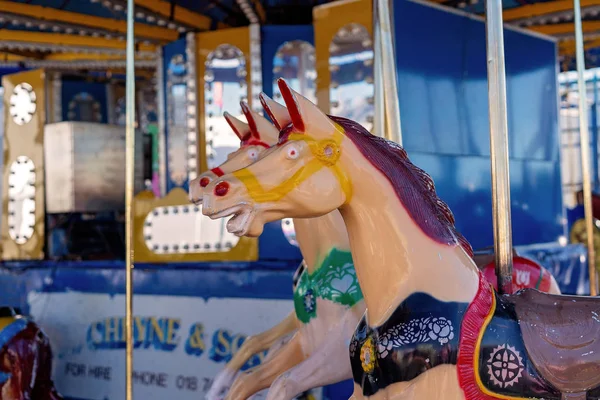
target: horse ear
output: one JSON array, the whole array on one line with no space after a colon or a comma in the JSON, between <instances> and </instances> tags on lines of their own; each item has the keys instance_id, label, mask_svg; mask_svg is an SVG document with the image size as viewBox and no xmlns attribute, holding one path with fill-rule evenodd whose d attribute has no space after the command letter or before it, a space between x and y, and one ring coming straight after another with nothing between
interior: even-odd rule
<instances>
[{"instance_id":1,"label":"horse ear","mask_svg":"<svg viewBox=\"0 0 600 400\"><path fill-rule=\"evenodd\" d=\"M236 135L240 140L247 135L250 131L249 125L238 119L233 116L227 112L225 112L224 117Z\"/></svg>"},{"instance_id":2,"label":"horse ear","mask_svg":"<svg viewBox=\"0 0 600 400\"><path fill-rule=\"evenodd\" d=\"M295 129L300 132L306 132L308 126L332 126L332 122L330 120L324 113L319 110L317 106L300 94L291 89L284 79L280 78L278 80L278 85L283 98Z\"/></svg>"},{"instance_id":3,"label":"horse ear","mask_svg":"<svg viewBox=\"0 0 600 400\"><path fill-rule=\"evenodd\" d=\"M271 146L277 143L279 135L279 130L265 118L259 114L251 110L245 102L240 103L243 112L248 122L251 134L255 138L264 142Z\"/></svg>"},{"instance_id":4,"label":"horse ear","mask_svg":"<svg viewBox=\"0 0 600 400\"><path fill-rule=\"evenodd\" d=\"M261 92L259 96L260 101L265 111L270 118L278 129L281 130L285 127L292 122L291 118L285 106L278 103L272 99L263 92Z\"/></svg>"}]
</instances>

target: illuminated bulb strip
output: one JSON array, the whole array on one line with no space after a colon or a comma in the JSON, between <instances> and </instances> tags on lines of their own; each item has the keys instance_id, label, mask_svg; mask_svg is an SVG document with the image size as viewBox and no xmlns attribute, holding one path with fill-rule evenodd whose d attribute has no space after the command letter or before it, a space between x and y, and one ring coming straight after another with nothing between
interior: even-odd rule
<instances>
[{"instance_id":1,"label":"illuminated bulb strip","mask_svg":"<svg viewBox=\"0 0 600 400\"><path fill-rule=\"evenodd\" d=\"M35 224L35 211L36 207L35 200L36 191L35 182L36 176L34 162L26 156L19 156L10 166L8 182L8 226L9 234L13 241L20 245L24 244L33 236Z\"/></svg>"},{"instance_id":2,"label":"illuminated bulb strip","mask_svg":"<svg viewBox=\"0 0 600 400\"><path fill-rule=\"evenodd\" d=\"M62 121L62 78L60 73L56 72L52 74L52 96L53 102L52 106L53 110L53 121L54 123Z\"/></svg>"},{"instance_id":3,"label":"illuminated bulb strip","mask_svg":"<svg viewBox=\"0 0 600 400\"><path fill-rule=\"evenodd\" d=\"M178 254L226 252L238 244L239 238L227 232L225 226L227 219L212 220L202 215L201 206L187 205L167 206L155 208L146 216L143 229L144 241L148 249L157 254Z\"/></svg>"},{"instance_id":4,"label":"illuminated bulb strip","mask_svg":"<svg viewBox=\"0 0 600 400\"><path fill-rule=\"evenodd\" d=\"M248 0L236 0L236 1L238 5L241 9L250 23L251 24L259 24L259 20L253 8L249 2Z\"/></svg>"},{"instance_id":5,"label":"illuminated bulb strip","mask_svg":"<svg viewBox=\"0 0 600 400\"><path fill-rule=\"evenodd\" d=\"M568 41L573 41L575 36L574 33L564 33L566 34L554 35L553 36L553 37L558 39L559 42ZM600 37L600 33L595 32L591 32L589 33L584 33L584 39L588 40L592 40L596 39Z\"/></svg>"},{"instance_id":6,"label":"illuminated bulb strip","mask_svg":"<svg viewBox=\"0 0 600 400\"><path fill-rule=\"evenodd\" d=\"M191 32L186 35L186 50L187 64L186 69L188 72L186 88L187 122L187 134L186 138L187 144L187 173L189 182L197 177L197 137L198 133L197 128L197 101L196 66L196 47L195 34Z\"/></svg>"},{"instance_id":7,"label":"illuminated bulb strip","mask_svg":"<svg viewBox=\"0 0 600 400\"><path fill-rule=\"evenodd\" d=\"M126 51L123 49L117 49L93 47L74 46L70 46L50 44L45 44L25 42L15 41L0 41L0 49L19 50L29 50L39 52L62 53L100 54L111 55L125 55ZM148 59L155 59L156 53L152 51L136 51L136 57Z\"/></svg>"},{"instance_id":8,"label":"illuminated bulb strip","mask_svg":"<svg viewBox=\"0 0 600 400\"><path fill-rule=\"evenodd\" d=\"M9 67L23 65L27 67L33 67L50 68L60 70L87 69L98 69L121 68L126 68L126 60L110 60L88 61L84 60L80 61L64 61L42 60L26 60L21 62L0 62L0 66ZM154 69L155 65L154 61L148 60L138 60L135 65L136 69Z\"/></svg>"},{"instance_id":9,"label":"illuminated bulb strip","mask_svg":"<svg viewBox=\"0 0 600 400\"><path fill-rule=\"evenodd\" d=\"M134 6L135 18L140 19L144 19L146 23L161 26L166 26L170 29L177 29L179 33L183 33L193 29L194 28L185 24L173 21L169 21L167 17L138 5ZM126 15L127 3L125 0L90 0L91 2L100 3L106 8L113 10Z\"/></svg>"},{"instance_id":10,"label":"illuminated bulb strip","mask_svg":"<svg viewBox=\"0 0 600 400\"><path fill-rule=\"evenodd\" d=\"M157 102L158 124L158 155L159 177L159 190L162 197L166 194L166 158L165 117L164 77L163 58L162 47L158 45L156 57L156 84Z\"/></svg>"},{"instance_id":11,"label":"illuminated bulb strip","mask_svg":"<svg viewBox=\"0 0 600 400\"><path fill-rule=\"evenodd\" d=\"M524 27L544 25L549 22L554 23L565 22L569 22L573 21L573 10L567 10L560 12L542 15L534 17L518 19L508 22L509 24ZM598 5L581 8L582 18L597 17L600 13L600 6Z\"/></svg>"},{"instance_id":12,"label":"illuminated bulb strip","mask_svg":"<svg viewBox=\"0 0 600 400\"><path fill-rule=\"evenodd\" d=\"M14 26L24 26L28 28L35 27L42 31L55 33L78 34L85 36L92 36L110 38L120 38L125 39L125 35L115 32L103 29L92 28L82 25L72 24L43 20L39 20L29 17L4 12L0 12L0 22L7 21ZM151 41L156 42L156 40L147 39Z\"/></svg>"},{"instance_id":13,"label":"illuminated bulb strip","mask_svg":"<svg viewBox=\"0 0 600 400\"><path fill-rule=\"evenodd\" d=\"M261 44L260 25L255 23L254 23L249 26L250 34L250 74L251 85L248 94L252 97L251 108L258 113L263 114L263 109L260 102L259 96L262 90L262 75L261 52Z\"/></svg>"}]
</instances>

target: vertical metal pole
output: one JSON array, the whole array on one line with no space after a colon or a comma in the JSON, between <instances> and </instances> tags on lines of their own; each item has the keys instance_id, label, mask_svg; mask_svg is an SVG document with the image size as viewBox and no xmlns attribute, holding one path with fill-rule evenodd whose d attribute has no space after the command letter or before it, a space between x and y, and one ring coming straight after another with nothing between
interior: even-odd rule
<instances>
[{"instance_id":1,"label":"vertical metal pole","mask_svg":"<svg viewBox=\"0 0 600 400\"><path fill-rule=\"evenodd\" d=\"M392 9L388 0L374 0L373 5L374 20L374 36L378 34L375 31L377 29L379 36L379 47L375 47L374 51L380 51L381 55L381 62L382 82L385 82L382 88L384 94L385 126L385 137L401 145L402 145L402 137L397 78L396 61L394 43L394 34L392 22Z\"/></svg>"},{"instance_id":2,"label":"vertical metal pole","mask_svg":"<svg viewBox=\"0 0 600 400\"><path fill-rule=\"evenodd\" d=\"M574 13L576 44L576 60L578 80L580 140L583 186L584 207L586 226L588 258L588 264L590 287L590 296L597 296L595 251L594 244L594 228L592 202L590 167L591 162L590 157L590 141L587 116L587 90L584 75L585 63L580 4L580 0L574 0Z\"/></svg>"},{"instance_id":3,"label":"vertical metal pole","mask_svg":"<svg viewBox=\"0 0 600 400\"><path fill-rule=\"evenodd\" d=\"M592 171L594 174L593 178L591 179L592 191L597 190L597 187L599 175L598 145L598 107L599 103L598 82L598 77L595 72L593 79L593 87L594 101L592 113L592 121L591 144L592 151L591 155L593 166Z\"/></svg>"},{"instance_id":4,"label":"vertical metal pole","mask_svg":"<svg viewBox=\"0 0 600 400\"><path fill-rule=\"evenodd\" d=\"M373 126L375 134L378 136L390 139L390 137L386 136L385 115L385 107L384 84L381 54L382 56L379 21L377 9L377 0L374 0L373 5L373 63L374 85L374 117Z\"/></svg>"},{"instance_id":5,"label":"vertical metal pole","mask_svg":"<svg viewBox=\"0 0 600 400\"><path fill-rule=\"evenodd\" d=\"M128 0L127 9L127 35L126 58L126 191L125 195L126 217L126 253L125 257L126 265L126 400L133 400L133 395L133 292L132 271L133 267L132 226L132 205L134 185L135 130L135 101L134 30L134 0Z\"/></svg>"},{"instance_id":6,"label":"vertical metal pole","mask_svg":"<svg viewBox=\"0 0 600 400\"><path fill-rule=\"evenodd\" d=\"M506 82L504 54L502 10L502 0L486 0L486 44L488 79L488 92L490 127L490 143L493 215L495 259L499 293L504 294L512 294L512 252L510 190L508 149L508 135L506 101Z\"/></svg>"}]
</instances>

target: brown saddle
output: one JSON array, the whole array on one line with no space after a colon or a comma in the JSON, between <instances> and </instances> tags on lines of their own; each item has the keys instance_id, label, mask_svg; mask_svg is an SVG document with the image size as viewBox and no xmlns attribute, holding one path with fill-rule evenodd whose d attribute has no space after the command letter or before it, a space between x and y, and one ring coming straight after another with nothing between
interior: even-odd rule
<instances>
[{"instance_id":1,"label":"brown saddle","mask_svg":"<svg viewBox=\"0 0 600 400\"><path fill-rule=\"evenodd\" d=\"M563 393L563 399L586 398L585 393L600 386L600 299L596 298L547 294L534 289L525 289L504 298L514 304L526 349L532 363L541 376Z\"/></svg>"}]
</instances>

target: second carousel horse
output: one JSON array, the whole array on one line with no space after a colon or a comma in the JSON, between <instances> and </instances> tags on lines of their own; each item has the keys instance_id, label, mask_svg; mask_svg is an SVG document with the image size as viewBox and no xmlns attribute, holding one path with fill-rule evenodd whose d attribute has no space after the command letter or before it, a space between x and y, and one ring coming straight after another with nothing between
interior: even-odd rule
<instances>
[{"instance_id":1,"label":"second carousel horse","mask_svg":"<svg viewBox=\"0 0 600 400\"><path fill-rule=\"evenodd\" d=\"M561 294L560 288L552 274L545 268L536 262L532 260L518 255L513 248L513 275L512 286L513 292L526 288L534 288L547 293L556 294ZM477 254L473 256L474 261L481 270L488 281L497 289L497 276L495 272L495 267L494 252L487 254Z\"/></svg>"},{"instance_id":2,"label":"second carousel horse","mask_svg":"<svg viewBox=\"0 0 600 400\"><path fill-rule=\"evenodd\" d=\"M351 378L352 374L346 348L355 327L364 311L364 304L355 274L346 231L339 212L335 211L318 218L294 220L296 237L307 268L298 272L294 292L295 313L270 330L260 335L240 350L216 378L209 392L209 398L214 399L220 398L247 359L255 353L269 347L275 340L297 328L295 335L285 344L260 365L238 376L229 391L227 399L245 399L262 389L271 388L268 397L279 396L291 398L307 390ZM272 144L276 143L279 130L263 117L249 110L246 104L241 106L248 121L247 125L229 115L225 116L231 127L241 139L241 148L229 156L227 161L220 166L200 176L190 184L190 199L197 202L209 182L226 173L245 167L260 158L268 144L268 138L274 138ZM288 124L291 120L284 107L263 95L262 102L274 121L279 124ZM250 143L257 144L261 140L261 148L247 148Z\"/></svg>"},{"instance_id":3,"label":"second carousel horse","mask_svg":"<svg viewBox=\"0 0 600 400\"><path fill-rule=\"evenodd\" d=\"M254 355L265 350L269 350L268 357L270 357L286 342L286 338L297 330L298 324L293 310L285 319L270 329L259 334L247 338L232 358L213 380L212 384L206 395L206 400L221 400L226 395L235 379L246 362ZM248 125L226 113L224 117L240 141L240 148L234 152L230 153L224 163L202 174L190 182L189 196L191 202L196 203L202 200L203 189L214 179L228 172L247 166L257 160L259 154L277 142L277 137L272 130L266 130L261 134L256 130L252 133ZM297 271L296 275L305 268L304 261ZM258 120L259 125L262 120Z\"/></svg>"},{"instance_id":4,"label":"second carousel horse","mask_svg":"<svg viewBox=\"0 0 600 400\"><path fill-rule=\"evenodd\" d=\"M51 378L52 368L52 353L48 338L35 323L22 316L11 307L0 307L0 400L60 400L64 399L57 393Z\"/></svg>"},{"instance_id":5,"label":"second carousel horse","mask_svg":"<svg viewBox=\"0 0 600 400\"><path fill-rule=\"evenodd\" d=\"M499 296L474 263L470 245L455 228L451 211L437 195L431 178L409 160L404 150L394 143L372 135L355 122L343 118L326 116L319 109L280 80L280 89L293 123L281 132L278 146L249 167L225 175L208 186L203 198L203 213L214 219L232 216L227 225L229 231L240 236L259 236L266 222L287 218L315 217L339 209L346 225L357 274L368 310L357 327L349 348L357 398L475 400L502 399L592 399L600 397L600 299L547 294L534 289L525 289L511 295Z\"/></svg>"}]
</instances>

